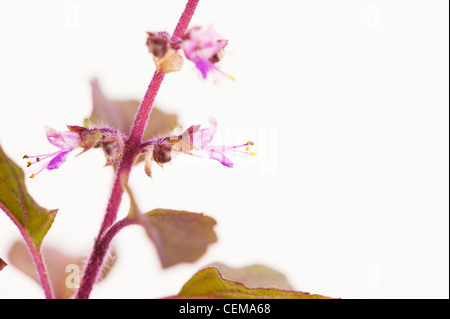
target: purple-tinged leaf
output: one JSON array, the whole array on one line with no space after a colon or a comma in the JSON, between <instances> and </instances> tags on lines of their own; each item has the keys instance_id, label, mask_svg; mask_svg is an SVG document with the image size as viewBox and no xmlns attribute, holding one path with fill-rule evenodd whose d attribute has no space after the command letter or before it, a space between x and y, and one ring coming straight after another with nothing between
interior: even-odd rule
<instances>
[{"instance_id":1,"label":"purple-tinged leaf","mask_svg":"<svg viewBox=\"0 0 450 319\"><path fill-rule=\"evenodd\" d=\"M24 175L23 170L10 159L6 155L0 146L0 208L7 214L20 230L22 236L30 238L38 251L44 237L51 226L56 215L57 210L49 210L43 207L39 206L29 194L24 181Z\"/></svg>"},{"instance_id":2,"label":"purple-tinged leaf","mask_svg":"<svg viewBox=\"0 0 450 319\"><path fill-rule=\"evenodd\" d=\"M139 100L112 100L105 96L101 89L97 79L91 81L93 105L91 116L85 120L85 125L92 123L96 125L108 126L119 130L128 136L133 124L136 113L140 104ZM158 109L158 107L153 107L148 125L147 125L142 138L143 141L156 137L170 135L170 132L176 127L178 119L176 115L163 112ZM145 156L138 156L136 163L143 160Z\"/></svg>"},{"instance_id":3,"label":"purple-tinged leaf","mask_svg":"<svg viewBox=\"0 0 450 319\"><path fill-rule=\"evenodd\" d=\"M168 298L187 299L198 299L202 298L217 299L332 299L330 298L319 295L302 292L269 288L249 288L240 283L224 279L216 267L208 267L195 274L182 288L178 295L170 297Z\"/></svg>"},{"instance_id":4,"label":"purple-tinged leaf","mask_svg":"<svg viewBox=\"0 0 450 319\"><path fill-rule=\"evenodd\" d=\"M199 259L206 251L208 245L217 241L217 238L213 228L216 222L213 218L197 213L164 209L156 209L139 216L139 223L145 228L148 235L155 245L163 268L168 267L183 262L193 262Z\"/></svg>"},{"instance_id":5,"label":"purple-tinged leaf","mask_svg":"<svg viewBox=\"0 0 450 319\"><path fill-rule=\"evenodd\" d=\"M92 80L91 82L93 103L93 109L91 114L87 121L95 124L97 123L105 125L119 130L125 134L128 135L132 126L137 111L140 103L138 100L112 100L105 96L101 89L97 80ZM144 132L143 140L147 140L156 137L169 135L171 131L177 126L177 116L173 114L169 114L159 110L158 107L153 107L149 122Z\"/></svg>"},{"instance_id":6,"label":"purple-tinged leaf","mask_svg":"<svg viewBox=\"0 0 450 319\"><path fill-rule=\"evenodd\" d=\"M0 271L7 266L7 264L4 260L0 258Z\"/></svg>"},{"instance_id":7,"label":"purple-tinged leaf","mask_svg":"<svg viewBox=\"0 0 450 319\"><path fill-rule=\"evenodd\" d=\"M42 253L47 265L47 269L51 280L55 298L60 299L66 299L72 297L78 287L83 271L83 269L86 258L79 256L71 256L54 247L43 245ZM25 244L20 241L16 241L10 248L8 257L12 265L39 283L39 278L35 270L32 259ZM116 255L113 250L103 265L102 271L96 282L99 282L106 278L116 259Z\"/></svg>"},{"instance_id":8,"label":"purple-tinged leaf","mask_svg":"<svg viewBox=\"0 0 450 319\"><path fill-rule=\"evenodd\" d=\"M216 267L225 279L241 283L248 288L275 288L287 290L293 290L292 285L288 281L285 275L267 266L257 264L239 268L233 268L221 263L215 262L207 266L210 267Z\"/></svg>"}]
</instances>

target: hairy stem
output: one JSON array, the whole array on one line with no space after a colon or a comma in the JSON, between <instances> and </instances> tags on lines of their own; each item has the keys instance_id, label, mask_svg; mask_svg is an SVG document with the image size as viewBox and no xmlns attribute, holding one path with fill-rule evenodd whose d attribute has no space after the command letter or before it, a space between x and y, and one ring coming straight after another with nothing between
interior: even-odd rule
<instances>
[{"instance_id":1,"label":"hairy stem","mask_svg":"<svg viewBox=\"0 0 450 319\"><path fill-rule=\"evenodd\" d=\"M106 233L102 236L96 239L92 254L86 267L88 269L94 269L98 271L85 271L82 282L90 282L95 283L99 272L103 263L103 261L110 247L111 241L120 230L127 226L136 223L133 219L128 218L124 218L110 227ZM92 286L90 290L84 289L83 290L81 285L76 296L77 299L87 299L89 296Z\"/></svg>"},{"instance_id":2,"label":"hairy stem","mask_svg":"<svg viewBox=\"0 0 450 319\"><path fill-rule=\"evenodd\" d=\"M110 242L114 236L121 228L116 228L112 226L116 220L118 211L124 191L124 187L127 183L132 166L137 156L141 150L141 143L142 137L151 113L155 97L164 78L164 74L155 72L144 97L138 110L128 138L125 143L123 154L116 172L113 186L104 219L98 236L95 242L94 247L84 273L76 298L80 299L84 299L88 298L98 275L109 247ZM179 39L185 33L199 0L188 0L186 7L173 33L171 40ZM108 232L112 229L117 230L117 232ZM107 237L108 234L112 234L111 238Z\"/></svg>"},{"instance_id":3,"label":"hairy stem","mask_svg":"<svg viewBox=\"0 0 450 319\"><path fill-rule=\"evenodd\" d=\"M172 137L171 136L167 136L165 137L155 138L145 141L142 142L140 146L141 148L141 150L143 150L153 145L162 144L167 142L171 140ZM178 138L178 136L174 137L172 138Z\"/></svg>"},{"instance_id":4,"label":"hairy stem","mask_svg":"<svg viewBox=\"0 0 450 319\"><path fill-rule=\"evenodd\" d=\"M47 299L53 299L55 298L48 273L44 262L41 254L32 241L30 237L30 239L25 238L25 240L37 270L41 284Z\"/></svg>"},{"instance_id":5,"label":"hairy stem","mask_svg":"<svg viewBox=\"0 0 450 319\"><path fill-rule=\"evenodd\" d=\"M46 299L53 299L55 298L53 290L49 276L47 271L46 266L41 254L40 247L37 247L30 235L24 228L20 222L12 214L0 202L0 210L4 211L18 228L22 236L29 251L36 268L42 288L43 288L45 295Z\"/></svg>"}]
</instances>

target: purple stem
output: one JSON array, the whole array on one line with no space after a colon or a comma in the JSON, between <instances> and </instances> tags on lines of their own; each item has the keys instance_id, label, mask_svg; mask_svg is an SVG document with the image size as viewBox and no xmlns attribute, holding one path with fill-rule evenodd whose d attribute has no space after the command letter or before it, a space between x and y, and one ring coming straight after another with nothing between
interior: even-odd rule
<instances>
[{"instance_id":1,"label":"purple stem","mask_svg":"<svg viewBox=\"0 0 450 319\"><path fill-rule=\"evenodd\" d=\"M39 276L40 281L47 299L53 299L55 298L54 294L48 274L46 267L41 254L34 244L31 238L24 236L25 240L34 262Z\"/></svg>"},{"instance_id":2,"label":"purple stem","mask_svg":"<svg viewBox=\"0 0 450 319\"><path fill-rule=\"evenodd\" d=\"M155 138L145 141L142 142L140 146L141 147L141 151L153 145L156 145L165 143L170 141L171 139L170 135L165 137Z\"/></svg>"},{"instance_id":3,"label":"purple stem","mask_svg":"<svg viewBox=\"0 0 450 319\"><path fill-rule=\"evenodd\" d=\"M85 271L84 273L82 282L76 296L76 299L87 299L92 289L93 284L96 282L98 274L100 270L103 263L104 258L109 250L110 245L112 240L118 232L122 229L127 226L135 223L136 220L125 217L125 218L117 222L106 231L104 235L96 239L93 251L86 267L87 270L90 269L89 271ZM87 286L82 283L92 283L92 286ZM87 287L83 289L82 287Z\"/></svg>"},{"instance_id":4,"label":"purple stem","mask_svg":"<svg viewBox=\"0 0 450 319\"><path fill-rule=\"evenodd\" d=\"M124 187L127 183L131 169L136 157L141 152L141 141L152 110L154 100L161 84L164 78L164 74L155 72L145 95L137 113L128 138L125 143L123 154L117 169L112 190L104 219L89 260L84 272L80 287L76 295L76 299L87 299L96 281L101 267L109 247L110 242L114 236L123 227L115 226L119 223L114 224L124 191ZM171 40L175 40L181 37L185 33L199 0L188 0L186 7L173 33ZM132 221L126 218L122 223L126 220ZM109 233L111 236L107 237Z\"/></svg>"}]
</instances>

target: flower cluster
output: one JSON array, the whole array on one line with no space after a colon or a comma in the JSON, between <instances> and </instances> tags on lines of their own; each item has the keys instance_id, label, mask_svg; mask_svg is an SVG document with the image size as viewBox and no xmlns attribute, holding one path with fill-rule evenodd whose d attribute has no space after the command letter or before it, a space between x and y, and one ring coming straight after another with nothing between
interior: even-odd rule
<instances>
[{"instance_id":1,"label":"flower cluster","mask_svg":"<svg viewBox=\"0 0 450 319\"><path fill-rule=\"evenodd\" d=\"M218 72L232 79L232 77L222 72L216 64L221 60L223 50L228 43L228 41L224 39L211 27L205 30L200 27L195 27L191 29L180 39L171 40L167 32L148 32L147 43L149 51L153 56L159 73L167 73L180 70L183 64L182 58L178 51L181 49L188 60L192 61L200 72L203 78L206 79L208 74L214 72Z\"/></svg>"},{"instance_id":2,"label":"flower cluster","mask_svg":"<svg viewBox=\"0 0 450 319\"><path fill-rule=\"evenodd\" d=\"M197 155L198 152L203 152L207 154L209 158L218 161L224 166L232 168L234 165L229 156L238 154L248 156L258 155L250 150L254 143L250 141L239 145L224 146L212 145L211 143L217 131L217 121L211 116L209 120L210 127L201 129L201 125L192 125L180 135L162 137L153 139L142 144L142 153L146 154L145 165L145 170L147 175L151 176L151 161L155 162L161 166L166 163L171 161L173 151L190 155ZM102 147L106 158L106 162L105 166L115 165L122 154L126 137L123 133L115 129L109 128L93 128L89 129L81 126L67 126L69 131L58 131L52 128L47 127L45 133L48 140L51 144L59 148L59 150L53 153L38 155L24 155L23 159L29 159L33 161L27 161L27 167L40 163L35 172L29 176L33 178L45 169L50 170L58 169L67 159L69 153L76 149L80 148L84 149L77 156L92 148Z\"/></svg>"},{"instance_id":3,"label":"flower cluster","mask_svg":"<svg viewBox=\"0 0 450 319\"><path fill-rule=\"evenodd\" d=\"M189 29L181 38L172 39L168 32L147 32L147 46L154 59L158 72L167 73L180 70L183 64L183 58L179 51L183 51L186 58L194 63L204 79L211 73L219 72L224 75L232 78L221 71L217 65L221 58L228 41L224 39L212 28L203 29L199 26ZM25 155L23 159L32 159L27 162L27 167L37 163L41 163L36 172L30 175L31 179L45 169L52 170L59 168L67 159L69 153L78 148L84 148L78 155L92 148L102 147L106 157L106 165L115 165L121 156L124 148L126 136L116 129L108 128L87 128L79 126L68 126L69 131L60 132L50 128L46 128L46 135L49 142L60 149L56 152L40 155ZM145 167L146 173L151 176L150 167L152 160L161 166L172 159L172 151L193 155L198 152L204 152L212 159L218 161L223 165L230 168L235 166L228 156L237 154L250 155L257 155L250 151L252 145L251 141L238 145L228 146L222 146L210 145L217 130L217 121L211 116L209 120L210 128L203 128L199 125L191 125L182 135L153 139L142 147L142 153L146 154Z\"/></svg>"}]
</instances>

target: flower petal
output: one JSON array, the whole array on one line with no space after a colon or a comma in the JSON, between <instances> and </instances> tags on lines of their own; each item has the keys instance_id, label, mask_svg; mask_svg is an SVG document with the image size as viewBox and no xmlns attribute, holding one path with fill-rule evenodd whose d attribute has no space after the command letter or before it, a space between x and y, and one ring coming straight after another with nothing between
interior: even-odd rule
<instances>
[{"instance_id":1,"label":"flower petal","mask_svg":"<svg viewBox=\"0 0 450 319\"><path fill-rule=\"evenodd\" d=\"M218 70L218 67L212 63L212 62L207 59L197 59L195 62L195 64L198 70L201 72L203 79L206 79L209 72L216 70Z\"/></svg>"},{"instance_id":2,"label":"flower petal","mask_svg":"<svg viewBox=\"0 0 450 319\"><path fill-rule=\"evenodd\" d=\"M223 153L212 150L208 151L209 158L219 161L222 165L232 168L233 168L234 165Z\"/></svg>"},{"instance_id":3,"label":"flower petal","mask_svg":"<svg viewBox=\"0 0 450 319\"><path fill-rule=\"evenodd\" d=\"M47 137L50 137L55 135L60 132L58 132L58 131L50 127L46 126L45 127L45 132Z\"/></svg>"},{"instance_id":4,"label":"flower petal","mask_svg":"<svg viewBox=\"0 0 450 319\"><path fill-rule=\"evenodd\" d=\"M67 148L73 149L79 147L81 143L80 134L76 132L68 131L61 132L54 129L50 127L46 126L45 130L48 141L55 146L61 149L69 149Z\"/></svg>"},{"instance_id":5,"label":"flower petal","mask_svg":"<svg viewBox=\"0 0 450 319\"><path fill-rule=\"evenodd\" d=\"M67 157L68 153L72 150L66 150L68 151L63 151L52 159L49 163L48 163L46 168L49 170L58 169L67 159Z\"/></svg>"},{"instance_id":6,"label":"flower petal","mask_svg":"<svg viewBox=\"0 0 450 319\"><path fill-rule=\"evenodd\" d=\"M53 129L54 128L46 127L46 135L49 142L55 146L61 149L63 149L67 148L67 144L66 143L62 137L60 132Z\"/></svg>"},{"instance_id":7,"label":"flower petal","mask_svg":"<svg viewBox=\"0 0 450 319\"><path fill-rule=\"evenodd\" d=\"M221 38L217 32L211 28L204 30L197 28L188 32L188 38L183 43L183 50L187 59L191 60L201 72L203 78L206 79L208 73L212 71L219 71L218 67L210 60L214 57L228 44L227 40Z\"/></svg>"},{"instance_id":8,"label":"flower petal","mask_svg":"<svg viewBox=\"0 0 450 319\"><path fill-rule=\"evenodd\" d=\"M61 132L61 136L64 141L66 145L72 149L80 147L81 141L80 134L76 133L77 132L66 131L65 132Z\"/></svg>"},{"instance_id":9,"label":"flower petal","mask_svg":"<svg viewBox=\"0 0 450 319\"><path fill-rule=\"evenodd\" d=\"M217 130L217 122L215 118L211 116L209 117L210 127L211 128L207 128L199 130L194 136L194 138L193 142L194 148L200 149L204 149L209 144L210 144Z\"/></svg>"}]
</instances>

